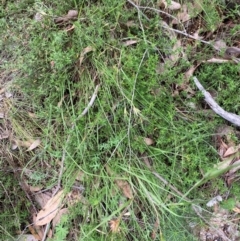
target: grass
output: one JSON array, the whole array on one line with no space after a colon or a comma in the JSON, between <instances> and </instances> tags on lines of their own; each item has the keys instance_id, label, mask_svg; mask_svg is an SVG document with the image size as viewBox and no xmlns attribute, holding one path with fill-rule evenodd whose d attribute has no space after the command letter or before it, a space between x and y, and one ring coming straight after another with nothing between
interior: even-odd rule
<instances>
[{"instance_id":1,"label":"grass","mask_svg":"<svg viewBox=\"0 0 240 241\"><path fill-rule=\"evenodd\" d=\"M41 138L41 146L27 153L24 145L13 151L9 142L4 142L3 148L7 150L1 162L1 172L6 168L19 168L21 172L20 179L24 177L33 186L41 185L50 190L57 184L61 167L60 163L64 151L66 155L61 183L63 188L68 192L75 185L77 176L81 175L80 183L84 188L81 201L71 208L68 216L64 218L55 230L54 240L149 240L152 235L156 235L156 240L196 240L189 227L192 222L200 226L205 225L191 208L191 203L195 203L204 208L207 201L218 193L224 194L227 190L223 180L218 177L191 191L188 196L190 203L181 199L181 195L175 193L169 186L164 184L153 172L157 173L184 194L196 183L220 160L213 145L212 136L216 131L216 127L225 123L220 117L207 117L190 105L203 105L202 96L197 94L190 98L186 89L173 96L174 85L181 85L184 81L184 73L196 59L189 61L180 60L178 65L166 67L159 74L156 69L162 57L170 53L174 43L162 29L159 23L159 17L155 12L145 11L146 18L125 1L81 1L73 0L58 4L58 1L24 1L8 1L0 7L2 35L0 43L3 60L1 71L12 80L8 84L13 97L5 103L9 110L7 122L12 128L13 139L25 142L31 139ZM10 176L0 178L1 183L5 190L1 191L1 236L7 241L29 223L32 215L27 216L28 203L24 205L27 199ZM238 74L236 65L204 65L199 70L198 75L206 89L213 89L219 91L218 103L228 110L239 114L238 85L236 81ZM66 31L66 25L58 26L53 22L53 16L64 16L69 9L78 9L78 20L74 22L74 30ZM209 28L213 29L219 17L212 3L210 9L203 8ZM78 118L89 103L97 84L101 84L96 100L85 116ZM120 220L120 231L115 233L109 230L109 222L113 220ZM40 22L34 21L34 15L38 12L45 15ZM143 138L149 138L155 142L151 145L147 145ZM136 44L125 46L127 40L136 40ZM6 223L4 219L13 217L16 222ZM239 187L233 183L234 193L239 193ZM208 48L204 46L202 55L207 56ZM87 47L90 51L83 55ZM119 180L126 185L121 187ZM214 11L215 15L205 12ZM20 203L15 199L20 196ZM148 3L154 6L154 1Z\"/></svg>"}]
</instances>

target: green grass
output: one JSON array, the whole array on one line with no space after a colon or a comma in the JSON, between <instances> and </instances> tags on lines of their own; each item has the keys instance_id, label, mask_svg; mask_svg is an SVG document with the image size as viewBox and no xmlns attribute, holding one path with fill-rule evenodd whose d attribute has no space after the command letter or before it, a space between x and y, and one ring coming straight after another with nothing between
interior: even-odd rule
<instances>
[{"instance_id":1,"label":"green grass","mask_svg":"<svg viewBox=\"0 0 240 241\"><path fill-rule=\"evenodd\" d=\"M219 117L207 117L188 105L193 103L198 106L203 104L202 95L196 95L189 100L186 89L176 96L172 95L173 86L184 82L183 74L192 63L182 60L174 67L166 68L159 74L156 70L162 55L169 54L174 44L159 25L159 15L150 11L144 11L148 18L138 14L137 10L125 1L79 1L75 0L63 2L44 0L46 1L8 1L0 7L2 35L0 42L1 53L6 57L0 69L12 74L10 85L14 98L8 103L9 111L9 121L13 129L14 138L24 141L31 139L41 138L41 146L30 152L26 152L26 148L21 147L16 151L10 151L10 144L5 144L14 159L16 165L31 185L42 185L46 188L51 188L59 182L60 162L65 149L66 155L62 180L62 187L69 191L75 182L77 174L81 171L84 200L70 208L71 213L56 227L54 240L149 240L154 229L154 224L159 221L155 240L197 240L190 231L189 223L194 222L202 226L201 221L191 208L190 203L186 202L167 185L154 175L155 171L184 194L196 183L220 160L211 139L217 126L226 123ZM208 65L199 68L198 75L206 89L214 89L219 91L218 103L228 110L239 114L239 97L237 93L239 88L237 66L233 65ZM5 218L13 215L24 228L31 219L26 213L27 207L21 209L13 201L14 209L11 208L10 201L14 199L13 194L8 191L9 201L3 202L4 191L1 193L0 204L4 212L0 215L1 237L9 238L8 232L13 236L23 227L17 227L12 223L4 223ZM188 198L205 208L206 202L217 193L224 194L226 188L221 178L215 178L189 193ZM51 17L65 15L69 9L78 9L80 19L74 22L74 31L65 31L65 26L56 26ZM219 17L213 4L210 8L204 11L209 28L213 29ZM129 200L116 183L117 179L127 181L133 193L133 199ZM91 100L96 84L100 84L97 98L85 116L78 118ZM109 221L121 217L120 233L111 233L109 229ZM32 20L36 12L46 13L44 19L40 22ZM5 189L18 184L10 183L11 179L0 179ZM79 61L82 51L89 46L93 50L86 54L80 66ZM122 44L127 40L137 40L136 44L128 46ZM10 161L5 160L1 167L13 168ZM143 140L147 137L155 141L150 147ZM26 199L23 193L16 191L16 195L20 195L22 200ZM31 170L32 175L26 177L25 169ZM204 46L202 55L207 56L208 49ZM151 165L151 169L145 165L146 158ZM235 192L239 193L239 188L234 185ZM29 112L34 113L35 117L30 117ZM213 10L216 15L209 15ZM154 0L150 4L154 6ZM141 5L147 4L143 1Z\"/></svg>"}]
</instances>

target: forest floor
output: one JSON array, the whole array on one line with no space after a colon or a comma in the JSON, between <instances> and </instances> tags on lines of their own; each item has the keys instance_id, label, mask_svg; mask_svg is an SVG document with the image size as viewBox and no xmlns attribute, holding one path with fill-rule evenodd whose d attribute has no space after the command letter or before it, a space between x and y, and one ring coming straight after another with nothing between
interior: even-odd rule
<instances>
[{"instance_id":1,"label":"forest floor","mask_svg":"<svg viewBox=\"0 0 240 241\"><path fill-rule=\"evenodd\" d=\"M0 25L1 29L0 50L0 230L1 240L46 240L50 241L73 240L129 240L190 241L239 240L240 198L239 172L240 166L240 97L239 92L240 16L237 4L224 4L219 0L175 1L118 0L92 1L78 0L63 1L51 0L26 0L8 1L2 0L0 7Z\"/></svg>"}]
</instances>

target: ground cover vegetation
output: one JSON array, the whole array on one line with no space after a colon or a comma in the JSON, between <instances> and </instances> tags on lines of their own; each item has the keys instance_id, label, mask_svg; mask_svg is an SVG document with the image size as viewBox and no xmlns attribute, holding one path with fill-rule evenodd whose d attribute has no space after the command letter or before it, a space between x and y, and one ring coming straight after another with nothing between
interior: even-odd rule
<instances>
[{"instance_id":1,"label":"ground cover vegetation","mask_svg":"<svg viewBox=\"0 0 240 241\"><path fill-rule=\"evenodd\" d=\"M204 0L190 1L150 1L110 0L98 1L72 0L68 1L38 0L2 1L0 7L0 25L1 29L0 50L0 152L0 232L1 240L47 240L51 241L70 240L210 240L239 240L240 191L238 166L239 162L239 128L216 114L204 100L203 95L195 85L192 76L196 76L204 87L224 110L239 115L240 90L238 56L240 19L237 1Z\"/></svg>"}]
</instances>

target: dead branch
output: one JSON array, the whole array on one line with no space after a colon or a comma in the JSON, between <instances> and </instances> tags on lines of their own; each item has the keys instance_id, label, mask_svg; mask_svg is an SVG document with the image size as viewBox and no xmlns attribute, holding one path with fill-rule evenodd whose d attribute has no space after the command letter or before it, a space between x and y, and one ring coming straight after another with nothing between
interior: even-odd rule
<instances>
[{"instance_id":1,"label":"dead branch","mask_svg":"<svg viewBox=\"0 0 240 241\"><path fill-rule=\"evenodd\" d=\"M201 91L205 98L205 100L213 111L218 115L225 119L226 120L237 126L240 126L240 116L233 113L228 112L224 110L224 109L220 107L212 97L209 92L207 92L196 77L193 77L193 79L196 85L200 91Z\"/></svg>"}]
</instances>

